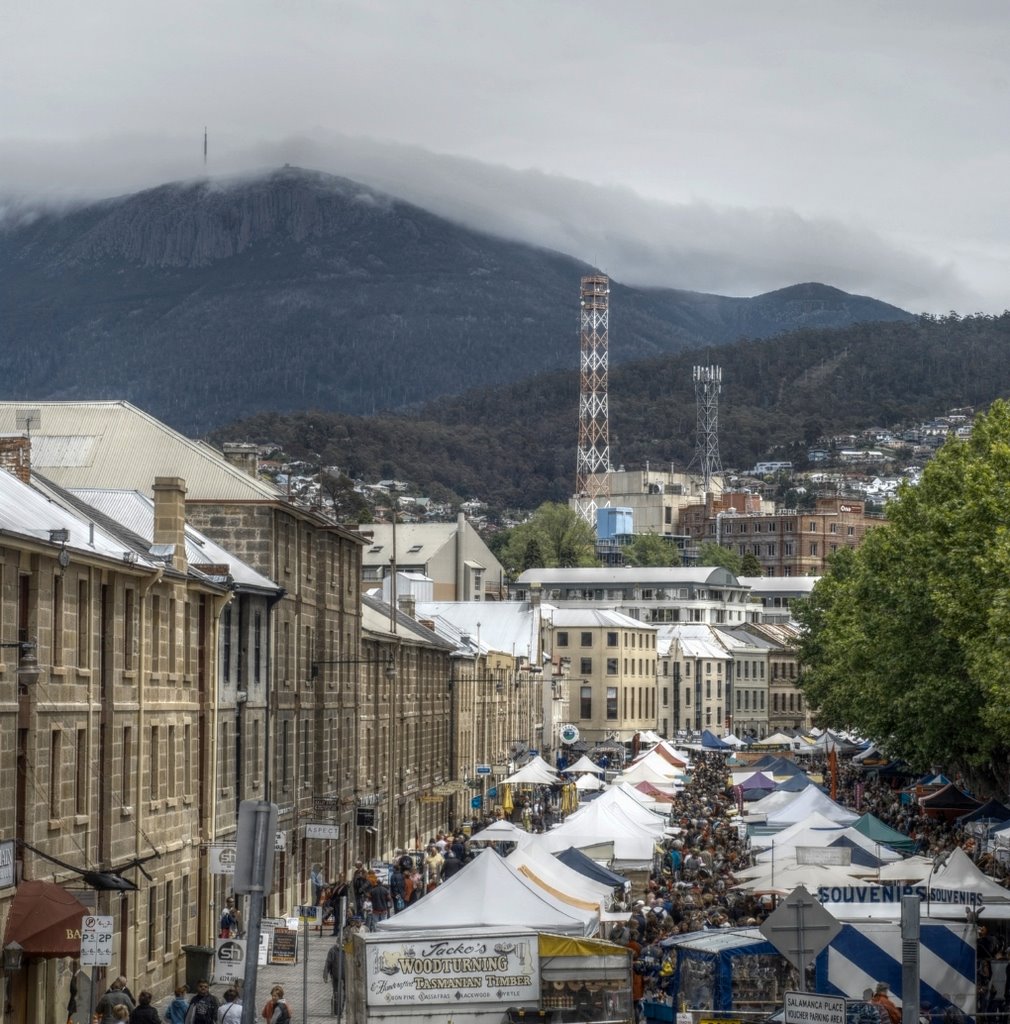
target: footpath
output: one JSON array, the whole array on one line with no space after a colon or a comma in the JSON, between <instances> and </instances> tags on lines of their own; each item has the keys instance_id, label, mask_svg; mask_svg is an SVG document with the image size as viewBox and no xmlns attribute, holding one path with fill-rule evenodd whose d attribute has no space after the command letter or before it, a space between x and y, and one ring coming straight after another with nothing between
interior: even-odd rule
<instances>
[{"instance_id":1,"label":"footpath","mask_svg":"<svg viewBox=\"0 0 1010 1024\"><path fill-rule=\"evenodd\" d=\"M256 988L256 1024L262 1022L261 1011L269 997L270 989L277 983L284 988L286 1000L291 1008L294 1024L310 1021L335 1021L336 1017L331 1011L331 983L322 979L328 951L336 940L327 926L321 934L310 927L308 935L307 968L307 1007L303 994L303 979L306 971L305 962L306 955L304 935L300 928L298 935L298 963L291 965L263 965L259 967ZM209 988L219 1001L223 1001L223 994L230 985L215 983ZM164 999L158 1005L162 1019L171 999Z\"/></svg>"}]
</instances>

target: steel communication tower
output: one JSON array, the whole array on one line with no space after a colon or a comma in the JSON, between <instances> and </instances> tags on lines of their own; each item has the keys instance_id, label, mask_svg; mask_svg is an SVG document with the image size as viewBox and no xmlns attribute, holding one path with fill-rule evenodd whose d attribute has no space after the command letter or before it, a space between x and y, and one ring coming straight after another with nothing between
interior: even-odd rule
<instances>
[{"instance_id":1,"label":"steel communication tower","mask_svg":"<svg viewBox=\"0 0 1010 1024\"><path fill-rule=\"evenodd\" d=\"M696 453L689 468L696 467L703 478L705 495L710 493L712 476L723 473L719 451L718 432L718 406L721 389L721 366L694 366L693 371L697 410Z\"/></svg>"},{"instance_id":2,"label":"steel communication tower","mask_svg":"<svg viewBox=\"0 0 1010 1024\"><path fill-rule=\"evenodd\" d=\"M610 466L608 384L609 278L604 275L592 275L581 278L580 328L581 367L576 492L576 506L579 513L590 525L595 526L597 508L609 506L609 474Z\"/></svg>"}]
</instances>

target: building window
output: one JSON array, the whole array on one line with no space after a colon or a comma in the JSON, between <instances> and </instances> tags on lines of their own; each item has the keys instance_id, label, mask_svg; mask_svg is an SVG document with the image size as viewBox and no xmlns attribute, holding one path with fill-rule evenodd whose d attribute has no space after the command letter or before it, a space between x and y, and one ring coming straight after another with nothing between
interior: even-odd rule
<instances>
[{"instance_id":1,"label":"building window","mask_svg":"<svg viewBox=\"0 0 1010 1024\"><path fill-rule=\"evenodd\" d=\"M556 645L559 647L568 647L569 643L569 635L567 631L559 631L556 635Z\"/></svg>"},{"instance_id":2,"label":"building window","mask_svg":"<svg viewBox=\"0 0 1010 1024\"><path fill-rule=\"evenodd\" d=\"M152 726L150 732L150 748L149 752L150 768L150 800L155 801L159 798L160 790L160 743L159 730L158 726Z\"/></svg>"},{"instance_id":3,"label":"building window","mask_svg":"<svg viewBox=\"0 0 1010 1024\"><path fill-rule=\"evenodd\" d=\"M690 706L691 702L691 691L689 688L684 690L685 696L685 706Z\"/></svg>"},{"instance_id":4,"label":"building window","mask_svg":"<svg viewBox=\"0 0 1010 1024\"><path fill-rule=\"evenodd\" d=\"M133 777L132 727L124 726L122 736L122 764L121 787L121 803L125 806L132 805L130 789L130 781Z\"/></svg>"},{"instance_id":5,"label":"building window","mask_svg":"<svg viewBox=\"0 0 1010 1024\"><path fill-rule=\"evenodd\" d=\"M618 658L608 658L606 664L606 669L607 675L617 675L619 670L618 667Z\"/></svg>"},{"instance_id":6,"label":"building window","mask_svg":"<svg viewBox=\"0 0 1010 1024\"><path fill-rule=\"evenodd\" d=\"M89 778L87 733L87 729L77 729L76 755L75 800L75 814L82 815L87 814L87 783Z\"/></svg>"},{"instance_id":7,"label":"building window","mask_svg":"<svg viewBox=\"0 0 1010 1024\"><path fill-rule=\"evenodd\" d=\"M64 595L62 572L53 576L53 629L52 650L53 664L60 667L63 663L64 655L63 647L64 639L63 605Z\"/></svg>"},{"instance_id":8,"label":"building window","mask_svg":"<svg viewBox=\"0 0 1010 1024\"><path fill-rule=\"evenodd\" d=\"M809 532L816 532L817 528L817 524L816 521L809 521L808 528Z\"/></svg>"},{"instance_id":9,"label":"building window","mask_svg":"<svg viewBox=\"0 0 1010 1024\"><path fill-rule=\"evenodd\" d=\"M167 765L167 794L169 798L175 798L177 793L177 782L176 778L177 770L176 733L176 725L168 725ZM226 758L225 775L227 779L227 767L229 762Z\"/></svg>"},{"instance_id":10,"label":"building window","mask_svg":"<svg viewBox=\"0 0 1010 1024\"><path fill-rule=\"evenodd\" d=\"M583 647L591 647L593 644L593 636L591 632L583 631L580 637L580 645Z\"/></svg>"},{"instance_id":11,"label":"building window","mask_svg":"<svg viewBox=\"0 0 1010 1024\"><path fill-rule=\"evenodd\" d=\"M61 757L61 747L62 731L54 728L51 733L49 792L49 816L54 819L60 817Z\"/></svg>"},{"instance_id":12,"label":"building window","mask_svg":"<svg viewBox=\"0 0 1010 1024\"><path fill-rule=\"evenodd\" d=\"M784 542L784 553L788 556L792 556L794 552L794 546L793 542Z\"/></svg>"},{"instance_id":13,"label":"building window","mask_svg":"<svg viewBox=\"0 0 1010 1024\"><path fill-rule=\"evenodd\" d=\"M592 658L588 657L582 657L580 660L580 674L584 675L588 675L592 673Z\"/></svg>"},{"instance_id":14,"label":"building window","mask_svg":"<svg viewBox=\"0 0 1010 1024\"><path fill-rule=\"evenodd\" d=\"M810 545L810 552L809 550L810 555L818 555L818 546L817 542L811 542Z\"/></svg>"},{"instance_id":15,"label":"building window","mask_svg":"<svg viewBox=\"0 0 1010 1024\"><path fill-rule=\"evenodd\" d=\"M606 716L608 720L617 720L618 716L618 691L616 687L608 687L606 691Z\"/></svg>"},{"instance_id":16,"label":"building window","mask_svg":"<svg viewBox=\"0 0 1010 1024\"><path fill-rule=\"evenodd\" d=\"M607 647L614 647L618 646L618 633L615 631L608 631L607 634Z\"/></svg>"},{"instance_id":17,"label":"building window","mask_svg":"<svg viewBox=\"0 0 1010 1024\"><path fill-rule=\"evenodd\" d=\"M147 938L148 956L148 960L154 960L156 951L156 927L158 919L158 902L157 883L152 883L149 888L148 905Z\"/></svg>"},{"instance_id":18,"label":"building window","mask_svg":"<svg viewBox=\"0 0 1010 1024\"><path fill-rule=\"evenodd\" d=\"M126 588L124 596L124 671L130 671L134 668L135 626L135 591L131 588Z\"/></svg>"},{"instance_id":19,"label":"building window","mask_svg":"<svg viewBox=\"0 0 1010 1024\"><path fill-rule=\"evenodd\" d=\"M592 690L591 686L582 686L580 689L580 719L590 719L592 716Z\"/></svg>"},{"instance_id":20,"label":"building window","mask_svg":"<svg viewBox=\"0 0 1010 1024\"><path fill-rule=\"evenodd\" d=\"M80 668L88 667L90 627L90 608L89 583L85 578L78 582L78 614L77 637L77 663Z\"/></svg>"},{"instance_id":21,"label":"building window","mask_svg":"<svg viewBox=\"0 0 1010 1024\"><path fill-rule=\"evenodd\" d=\"M848 526L847 529L847 536L853 536L855 532L854 527L852 526Z\"/></svg>"},{"instance_id":22,"label":"building window","mask_svg":"<svg viewBox=\"0 0 1010 1024\"><path fill-rule=\"evenodd\" d=\"M833 534L837 532L837 524L832 522L829 526L829 532Z\"/></svg>"},{"instance_id":23,"label":"building window","mask_svg":"<svg viewBox=\"0 0 1010 1024\"><path fill-rule=\"evenodd\" d=\"M171 952L173 944L173 926L174 918L173 895L173 881L169 880L165 884L164 939L163 948L165 952Z\"/></svg>"}]
</instances>

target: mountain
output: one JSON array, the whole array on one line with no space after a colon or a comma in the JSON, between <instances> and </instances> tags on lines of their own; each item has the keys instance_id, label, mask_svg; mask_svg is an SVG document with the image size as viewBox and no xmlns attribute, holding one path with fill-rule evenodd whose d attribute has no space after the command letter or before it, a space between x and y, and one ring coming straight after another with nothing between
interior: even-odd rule
<instances>
[{"instance_id":1,"label":"mountain","mask_svg":"<svg viewBox=\"0 0 1010 1024\"><path fill-rule=\"evenodd\" d=\"M715 353L694 351L626 364L611 372L609 394L612 464L686 466L692 458L695 441L695 407L691 366L711 356L724 368L719 413L722 465L746 469L768 456L800 461L820 436L917 423L961 406L986 407L994 398L1010 396L1010 312L998 317L921 317L914 322L861 324L842 329L802 330L768 340L727 345ZM414 481L422 493L451 500L476 496L498 507L532 508L546 500L566 500L574 486L579 377L576 371L545 373L527 381L442 398L413 413L367 417L320 413L292 415L264 414L219 430L212 439L279 443L290 456L339 466L347 473L367 479L396 478Z\"/></svg>"},{"instance_id":2,"label":"mountain","mask_svg":"<svg viewBox=\"0 0 1010 1024\"><path fill-rule=\"evenodd\" d=\"M0 285L5 315L0 320L0 397L41 399L114 397L128 399L184 431L197 432L264 410L320 409L365 412L408 407L478 386L499 386L547 370L578 366L578 282L592 268L568 256L475 232L346 179L287 167L257 178L178 183L65 211L20 211L0 228ZM906 321L910 315L893 306L818 284L803 284L751 298L732 298L687 291L628 288L614 282L611 297L611 362L615 364L693 347L766 337L797 327L838 327L859 321Z\"/></svg>"}]
</instances>

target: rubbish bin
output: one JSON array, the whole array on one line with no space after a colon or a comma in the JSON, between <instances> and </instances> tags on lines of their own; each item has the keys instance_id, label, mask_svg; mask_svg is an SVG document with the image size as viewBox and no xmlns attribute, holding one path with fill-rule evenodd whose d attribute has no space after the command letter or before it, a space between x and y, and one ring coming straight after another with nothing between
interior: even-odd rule
<instances>
[{"instance_id":1,"label":"rubbish bin","mask_svg":"<svg viewBox=\"0 0 1010 1024\"><path fill-rule=\"evenodd\" d=\"M186 985L189 992L194 993L200 980L209 980L211 976L216 947L200 945L184 945L182 949L186 955Z\"/></svg>"}]
</instances>

